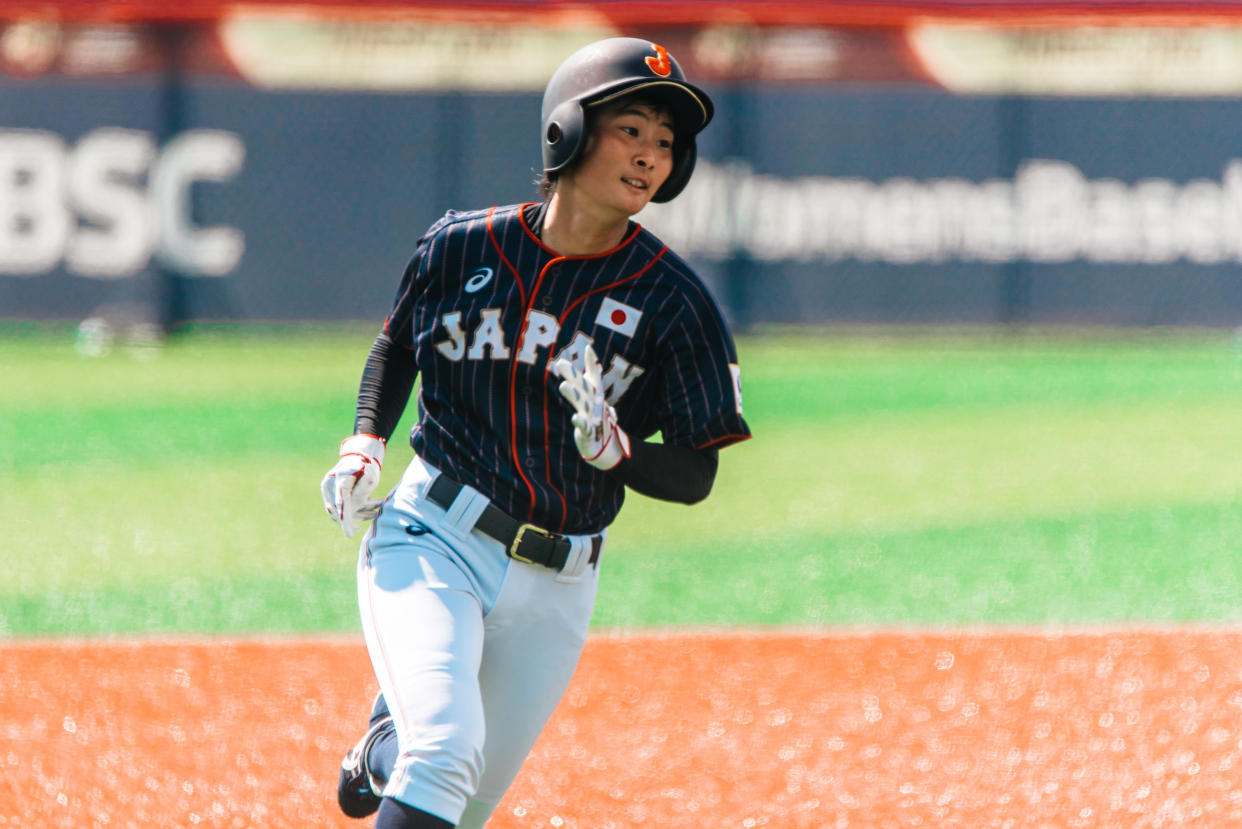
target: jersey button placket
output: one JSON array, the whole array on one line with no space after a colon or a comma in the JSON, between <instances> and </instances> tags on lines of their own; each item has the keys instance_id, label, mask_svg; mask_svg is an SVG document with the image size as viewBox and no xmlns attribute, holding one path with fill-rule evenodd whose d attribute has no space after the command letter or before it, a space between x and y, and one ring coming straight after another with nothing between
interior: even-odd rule
<instances>
[{"instance_id":1,"label":"jersey button placket","mask_svg":"<svg viewBox=\"0 0 1242 829\"><path fill-rule=\"evenodd\" d=\"M546 272L546 277L554 279L560 275L561 269L560 263L549 266ZM554 301L553 296L549 293L540 297L539 302L545 309L552 305Z\"/></svg>"}]
</instances>

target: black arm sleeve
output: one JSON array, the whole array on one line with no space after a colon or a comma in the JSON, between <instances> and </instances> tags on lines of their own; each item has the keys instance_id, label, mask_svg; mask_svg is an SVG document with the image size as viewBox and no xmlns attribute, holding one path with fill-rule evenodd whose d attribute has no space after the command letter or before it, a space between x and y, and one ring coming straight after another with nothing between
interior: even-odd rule
<instances>
[{"instance_id":1,"label":"black arm sleeve","mask_svg":"<svg viewBox=\"0 0 1242 829\"><path fill-rule=\"evenodd\" d=\"M718 466L718 452L714 450L701 450L688 447L634 441L631 447L631 457L620 464L615 472L626 485L638 493L661 500L693 504L705 499L712 489Z\"/></svg>"},{"instance_id":2,"label":"black arm sleeve","mask_svg":"<svg viewBox=\"0 0 1242 829\"><path fill-rule=\"evenodd\" d=\"M358 395L354 428L354 434L370 434L388 441L396 427L407 405L417 377L417 367L408 354L382 331L376 338L365 364Z\"/></svg>"}]
</instances>

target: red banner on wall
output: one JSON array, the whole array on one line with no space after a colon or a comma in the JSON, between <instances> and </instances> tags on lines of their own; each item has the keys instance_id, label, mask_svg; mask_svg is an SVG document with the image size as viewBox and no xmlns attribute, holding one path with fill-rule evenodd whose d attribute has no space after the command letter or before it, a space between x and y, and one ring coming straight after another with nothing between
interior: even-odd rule
<instances>
[{"instance_id":1,"label":"red banner on wall","mask_svg":"<svg viewBox=\"0 0 1242 829\"><path fill-rule=\"evenodd\" d=\"M489 23L507 19L513 23L544 24L549 18L587 14L602 17L617 26L705 25L712 22L754 25L905 26L930 19L967 19L1036 25L1067 22L1115 25L1137 22L1168 24L1191 20L1200 24L1207 19L1238 19L1242 14L1238 2L1219 0L892 0L678 0L593 0L586 2L567 0L428 0L405 2L398 0L295 0L248 0L242 3L226 0L86 0L7 0L0 8L0 19L33 19L102 22L173 22L210 21L239 14L278 11L282 13L334 18L421 18L437 14Z\"/></svg>"},{"instance_id":2,"label":"red banner on wall","mask_svg":"<svg viewBox=\"0 0 1242 829\"><path fill-rule=\"evenodd\" d=\"M932 85L963 94L1126 95L1199 96L1242 94L1242 3L1202 2L972 2L966 0L798 2L561 2L554 0L499 2L369 2L184 0L176 5L154 0L62 0L56 3L12 0L0 6L0 75L102 77L162 71L171 64L188 73L224 75L269 89L538 91L563 59L588 42L616 35L644 36L667 46L690 76L704 83L739 81Z\"/></svg>"}]
</instances>

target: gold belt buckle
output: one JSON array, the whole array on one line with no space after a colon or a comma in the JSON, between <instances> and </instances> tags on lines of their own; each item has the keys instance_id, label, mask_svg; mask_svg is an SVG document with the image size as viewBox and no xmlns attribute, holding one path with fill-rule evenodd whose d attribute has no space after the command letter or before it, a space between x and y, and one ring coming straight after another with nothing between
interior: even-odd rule
<instances>
[{"instance_id":1,"label":"gold belt buckle","mask_svg":"<svg viewBox=\"0 0 1242 829\"><path fill-rule=\"evenodd\" d=\"M527 530L541 531L538 527L532 524L527 523L520 526L508 551L509 557L520 562L531 564L537 564L532 559L519 555L517 551Z\"/></svg>"}]
</instances>

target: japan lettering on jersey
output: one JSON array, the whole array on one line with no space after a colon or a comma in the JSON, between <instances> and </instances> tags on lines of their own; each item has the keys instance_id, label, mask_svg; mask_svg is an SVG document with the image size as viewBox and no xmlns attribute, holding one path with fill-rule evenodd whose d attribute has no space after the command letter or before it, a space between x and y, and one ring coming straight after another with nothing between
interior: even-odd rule
<instances>
[{"instance_id":1,"label":"japan lettering on jersey","mask_svg":"<svg viewBox=\"0 0 1242 829\"><path fill-rule=\"evenodd\" d=\"M603 365L605 392L625 430L637 441L661 432L665 443L703 448L725 446L751 436L742 415L740 377L735 347L715 301L691 269L654 236L635 224L617 248L592 257L561 257L544 246L528 224L535 205L513 206L466 213L450 212L427 232L407 269L385 330L410 353L421 376L419 418L410 439L416 453L447 474L480 490L507 512L549 530L566 533L598 532L615 518L624 498L624 487L612 477L584 463L574 446L569 412L557 390L559 379L548 368L560 356L581 367L586 344L592 345Z\"/></svg>"}]
</instances>

